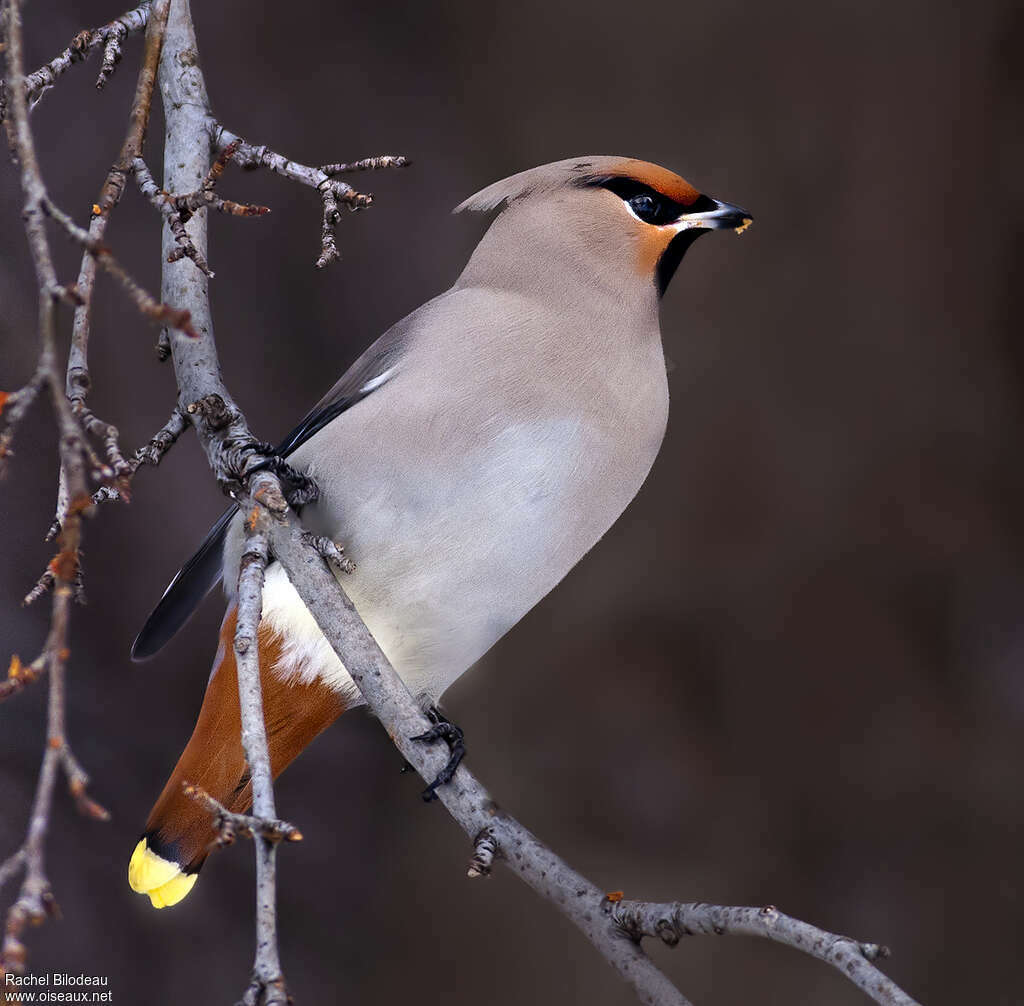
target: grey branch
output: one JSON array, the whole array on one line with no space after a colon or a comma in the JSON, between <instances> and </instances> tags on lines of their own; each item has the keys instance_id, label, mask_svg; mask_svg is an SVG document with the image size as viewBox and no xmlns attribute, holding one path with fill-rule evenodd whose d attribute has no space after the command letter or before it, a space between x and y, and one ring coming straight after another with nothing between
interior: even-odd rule
<instances>
[{"instance_id":1,"label":"grey branch","mask_svg":"<svg viewBox=\"0 0 1024 1006\"><path fill-rule=\"evenodd\" d=\"M91 501L94 505L120 500L130 502L132 481L139 468L146 466L158 466L163 457L189 425L188 420L176 406L167 422L147 443L136 450L131 458L126 461L124 469L112 482L102 485L92 494ZM59 502L56 516L47 532L45 540L53 539L60 531L64 505ZM29 594L24 603L28 604L37 598Z\"/></svg>"},{"instance_id":2,"label":"grey branch","mask_svg":"<svg viewBox=\"0 0 1024 1006\"><path fill-rule=\"evenodd\" d=\"M250 838L258 836L275 843L282 841L301 841L303 837L299 830L288 822L274 818L262 818L251 815L231 812L201 787L186 782L182 785L185 794L202 805L210 813L213 825L217 835L211 847L223 847L232 844L238 836Z\"/></svg>"},{"instance_id":3,"label":"grey branch","mask_svg":"<svg viewBox=\"0 0 1024 1006\"><path fill-rule=\"evenodd\" d=\"M304 532L303 537L304 542L318 552L331 568L348 575L355 571L356 565L344 552L344 547L327 537L316 535L310 532Z\"/></svg>"},{"instance_id":4,"label":"grey branch","mask_svg":"<svg viewBox=\"0 0 1024 1006\"><path fill-rule=\"evenodd\" d=\"M335 237L335 229L340 219L340 206L345 205L351 210L360 210L372 204L372 196L358 192L348 184L331 177L338 172L376 167L403 166L409 162L401 155L385 155L348 164L329 164L322 168L300 164L264 146L252 145L221 125L211 114L207 113L206 126L215 147L218 151L232 145L236 151L234 159L240 166L251 169L266 168L291 180L316 189L322 200L321 254L315 264L317 268L323 268L340 258Z\"/></svg>"},{"instance_id":5,"label":"grey branch","mask_svg":"<svg viewBox=\"0 0 1024 1006\"><path fill-rule=\"evenodd\" d=\"M229 215L252 217L265 215L270 212L269 207L254 205L242 204L221 198L214 192L214 188L226 165L238 147L233 144L224 148L211 167L200 188L195 192L173 196L158 187L142 157L134 159L132 166L140 191L163 216L178 245L167 261L174 261L187 256L209 279L214 276L204 255L198 251L188 234L185 225L198 208L207 206Z\"/></svg>"},{"instance_id":6,"label":"grey branch","mask_svg":"<svg viewBox=\"0 0 1024 1006\"><path fill-rule=\"evenodd\" d=\"M128 34L142 31L147 25L151 4L147 1L94 31L83 30L76 34L67 48L47 64L25 77L22 88L30 108L34 108L42 97L71 66L88 59L92 54L102 48L104 53L96 88L102 89L113 73L121 57L121 45ZM4 119L13 75L9 70L7 81L0 81L0 120Z\"/></svg>"},{"instance_id":7,"label":"grey branch","mask_svg":"<svg viewBox=\"0 0 1024 1006\"><path fill-rule=\"evenodd\" d=\"M145 15L140 24L146 26L145 48L137 79L125 138L118 156L103 182L85 235L72 233L84 246L75 292L77 296L66 376L66 395L88 432L103 439L112 474L123 481L126 463L120 453L116 427L98 420L85 405L91 386L88 359L92 303L98 257L96 250L102 248L111 213L125 191L129 165L142 151L147 130L168 9L167 0L160 0L150 16L150 4L145 5ZM62 468L60 473L55 523L62 524L67 503L66 475ZM104 67L111 52L120 53L120 42L125 37L122 31L112 30L105 50ZM126 16L113 24L135 24L137 19Z\"/></svg>"},{"instance_id":8,"label":"grey branch","mask_svg":"<svg viewBox=\"0 0 1024 1006\"><path fill-rule=\"evenodd\" d=\"M889 950L881 945L862 942L825 931L782 913L775 906L753 907L719 906L700 903L678 903L660 904L635 901L606 899L604 909L611 921L631 940L638 941L644 937L659 938L668 946L676 946L682 938L699 935L744 935L766 938L805 952L833 966L877 1002L897 1006L917 1006L916 1002L876 968L873 962L889 956Z\"/></svg>"},{"instance_id":9,"label":"grey branch","mask_svg":"<svg viewBox=\"0 0 1024 1006\"><path fill-rule=\"evenodd\" d=\"M190 258L199 269L209 278L213 278L213 274L204 256L196 248L186 230L185 221L175 204L174 198L158 187L144 160L140 157L133 162L134 175L140 191L162 215L173 235L178 246L167 261L175 261L184 256Z\"/></svg>"},{"instance_id":10,"label":"grey branch","mask_svg":"<svg viewBox=\"0 0 1024 1006\"><path fill-rule=\"evenodd\" d=\"M79 227L66 215L51 204L50 213L84 249L75 289L78 299L75 311L66 380L66 394L77 414L85 420L87 430L105 439L107 454L117 477L125 474L125 463L118 449L116 428L97 420L84 404L91 387L88 361L92 300L98 263L120 281L143 314L153 320L190 328L190 320L185 313L158 302L138 285L113 258L104 241L111 214L123 195L133 163L141 154L145 142L168 11L168 0L159 0L150 18L150 5L146 5L146 39L125 137L118 156L103 182L91 215L88 232ZM56 523L62 523L64 493L59 491Z\"/></svg>"},{"instance_id":11,"label":"grey branch","mask_svg":"<svg viewBox=\"0 0 1024 1006\"><path fill-rule=\"evenodd\" d=\"M173 254L178 243L171 230L163 230L163 291L173 290L194 317L198 337L190 340L177 331L167 334L179 387L179 404L196 429L221 485L232 486L244 506L247 540L239 578L238 616L235 643L243 743L252 779L254 817L262 822L255 839L257 940L252 977L242 1000L248 1006L286 1006L288 997L279 957L276 924L276 842L267 838L263 830L276 820L270 763L263 716L258 641L264 571L268 558L268 526L288 509L277 475L266 469L253 473L251 463L262 452L220 378L208 296L208 275ZM172 0L159 76L167 130L164 158L164 190L185 193L201 191L210 174L209 107L188 0ZM207 206L201 203L184 226L197 253L206 258Z\"/></svg>"},{"instance_id":12,"label":"grey branch","mask_svg":"<svg viewBox=\"0 0 1024 1006\"><path fill-rule=\"evenodd\" d=\"M45 227L48 198L29 125L22 50L22 31L19 0L7 0L3 10L6 44L6 66L10 88L8 114L4 124L18 164L24 201L23 218L39 290L39 361L37 367L39 385L48 387L57 423L61 466L66 473L69 502L67 518L58 541L59 552L51 563L54 591L50 628L40 656L29 666L33 677L49 674L46 739L40 772L26 835L22 846L0 869L3 879L23 874L18 896L6 914L3 943L0 947L0 971L23 970L27 953L21 937L29 923L39 923L57 911L45 867L44 847L57 778L61 771L67 776L71 793L83 812L102 819L107 813L85 795L87 777L68 746L65 719L65 674L68 655L68 622L79 566L82 513L90 507L86 477L89 456L84 434L64 393L63 375L57 361L55 311L59 286ZM13 658L9 674L16 671L20 662Z\"/></svg>"},{"instance_id":13,"label":"grey branch","mask_svg":"<svg viewBox=\"0 0 1024 1006\"><path fill-rule=\"evenodd\" d=\"M259 825L253 829L256 852L256 909L257 949L252 977L242 1001L247 1006L288 1006L289 1000L278 952L276 928L276 841L268 836L268 831L277 829L271 765L264 721L259 660L258 630L262 612L262 597L265 569L269 558L268 527L276 512L287 508L276 478L268 472L259 472L249 482L250 497L245 508L245 543L240 564L237 601L237 620L234 644L241 715L241 738L252 780L253 810Z\"/></svg>"},{"instance_id":14,"label":"grey branch","mask_svg":"<svg viewBox=\"0 0 1024 1006\"><path fill-rule=\"evenodd\" d=\"M406 167L412 163L409 159L401 155L379 155L372 157L365 158L352 162L346 162L323 165L319 168L323 173L330 176L345 173Z\"/></svg>"},{"instance_id":15,"label":"grey branch","mask_svg":"<svg viewBox=\"0 0 1024 1006\"><path fill-rule=\"evenodd\" d=\"M92 505L120 500L130 502L132 482L139 468L145 465L157 466L170 448L189 425L187 420L180 410L175 408L170 418L148 443L137 449L131 458L126 461L113 479L94 491L90 499ZM59 472L57 512L45 536L47 542L59 534L67 514L68 498L66 477L63 464ZM51 562L21 603L27 607L53 587L55 580ZM84 604L84 585L80 563L74 586L74 600ZM0 701L5 697L4 686L0 683ZM20 681L19 690L31 680Z\"/></svg>"},{"instance_id":16,"label":"grey branch","mask_svg":"<svg viewBox=\"0 0 1024 1006\"><path fill-rule=\"evenodd\" d=\"M46 197L41 208L84 248L78 279L74 287L75 313L65 381L65 394L84 432L102 441L106 462L99 459L86 437L82 446L89 459L92 477L105 482L92 496L93 504L105 499L128 498L131 479L142 462L153 456L154 447L159 447L158 461L184 428L176 417L130 462L121 453L117 427L96 417L85 403L91 386L88 358L92 300L97 262L122 282L143 313L160 320L167 315L187 326L188 316L159 304L126 273L102 243L112 211L123 194L131 163L144 146L168 8L167 0L158 1L147 23L145 48L133 98L126 135L119 154L102 185L87 232ZM62 462L59 473L56 514L47 538L55 536L65 521L70 499L67 470ZM24 600L28 605L55 584L52 568L47 568ZM81 602L84 598L79 565L75 586L75 598ZM111 44L125 35L116 33L111 36Z\"/></svg>"},{"instance_id":17,"label":"grey branch","mask_svg":"<svg viewBox=\"0 0 1024 1006\"><path fill-rule=\"evenodd\" d=\"M0 392L0 421L3 425L0 429L0 478L6 473L6 462L13 454L11 447L17 428L40 391L46 384L48 375L43 368L37 368L28 383L13 393Z\"/></svg>"},{"instance_id":18,"label":"grey branch","mask_svg":"<svg viewBox=\"0 0 1024 1006\"><path fill-rule=\"evenodd\" d=\"M196 334L189 312L160 301L142 287L117 261L108 247L91 236L89 232L77 225L71 217L57 206L49 197L44 197L40 205L41 211L58 223L72 239L82 246L97 263L120 284L129 298L144 317L154 324L173 326L193 338Z\"/></svg>"}]
</instances>

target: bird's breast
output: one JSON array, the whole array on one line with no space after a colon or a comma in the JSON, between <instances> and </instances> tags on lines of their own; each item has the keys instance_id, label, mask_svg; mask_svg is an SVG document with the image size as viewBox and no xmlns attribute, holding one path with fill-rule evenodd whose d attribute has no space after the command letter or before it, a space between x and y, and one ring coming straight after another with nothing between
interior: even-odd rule
<instances>
[{"instance_id":1,"label":"bird's breast","mask_svg":"<svg viewBox=\"0 0 1024 1006\"><path fill-rule=\"evenodd\" d=\"M614 374L581 367L578 378L590 386L573 388L561 374L556 389L538 381L493 383L484 395L457 387L403 386L401 374L337 420L297 455L318 481L322 496L302 514L307 526L342 543L358 569L343 581L364 620L411 689L435 698L555 586L612 525L639 490L655 458L664 433L668 402L660 345L645 365L629 367L629 384Z\"/></svg>"}]
</instances>

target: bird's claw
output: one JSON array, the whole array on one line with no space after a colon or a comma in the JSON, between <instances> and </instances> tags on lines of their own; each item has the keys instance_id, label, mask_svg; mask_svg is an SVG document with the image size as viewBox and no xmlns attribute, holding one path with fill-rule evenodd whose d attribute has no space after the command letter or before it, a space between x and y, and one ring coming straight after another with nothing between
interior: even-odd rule
<instances>
[{"instance_id":1,"label":"bird's claw","mask_svg":"<svg viewBox=\"0 0 1024 1006\"><path fill-rule=\"evenodd\" d=\"M437 798L436 789L450 782L466 752L463 731L457 726L448 721L436 707L431 707L426 713L433 724L430 729L419 735L411 737L413 741L431 743L441 740L446 742L450 751L450 756L448 761L435 778L422 793L422 797L425 802L431 802Z\"/></svg>"},{"instance_id":2,"label":"bird's claw","mask_svg":"<svg viewBox=\"0 0 1024 1006\"><path fill-rule=\"evenodd\" d=\"M280 455L272 444L254 440L240 446L240 450L248 454L244 469L245 475L249 476L260 470L270 470L280 479L285 497L290 505L299 509L307 503L316 501L319 496L319 490L313 479L295 469Z\"/></svg>"}]
</instances>

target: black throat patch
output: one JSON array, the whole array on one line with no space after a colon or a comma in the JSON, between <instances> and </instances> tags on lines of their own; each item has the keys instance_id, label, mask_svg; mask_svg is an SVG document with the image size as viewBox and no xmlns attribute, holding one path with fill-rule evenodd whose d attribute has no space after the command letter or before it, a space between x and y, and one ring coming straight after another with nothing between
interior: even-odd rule
<instances>
[{"instance_id":1,"label":"black throat patch","mask_svg":"<svg viewBox=\"0 0 1024 1006\"><path fill-rule=\"evenodd\" d=\"M661 256L657 264L655 279L659 296L663 296L668 286L687 250L697 238L709 232L706 228L695 227L680 231L672 240Z\"/></svg>"}]
</instances>

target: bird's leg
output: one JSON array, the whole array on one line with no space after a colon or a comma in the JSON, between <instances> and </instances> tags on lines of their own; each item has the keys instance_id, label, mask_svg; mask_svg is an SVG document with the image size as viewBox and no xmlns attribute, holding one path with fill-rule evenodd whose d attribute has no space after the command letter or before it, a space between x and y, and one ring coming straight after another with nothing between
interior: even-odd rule
<instances>
[{"instance_id":1,"label":"bird's leg","mask_svg":"<svg viewBox=\"0 0 1024 1006\"><path fill-rule=\"evenodd\" d=\"M447 743L450 751L449 760L436 777L422 793L423 801L430 802L437 799L436 790L439 786L449 783L466 752L463 731L457 726L451 723L436 706L430 706L426 711L426 715L433 725L428 731L410 738L411 740L427 743L443 740Z\"/></svg>"},{"instance_id":2,"label":"bird's leg","mask_svg":"<svg viewBox=\"0 0 1024 1006\"><path fill-rule=\"evenodd\" d=\"M215 392L187 405L186 410L190 415L198 415L209 433L219 432L224 436L221 444L223 471L218 471L218 477L234 495L234 483L243 483L252 475L261 470L269 470L279 477L286 502L296 508L318 499L319 490L312 479L292 468L274 445L254 439L245 426L240 413Z\"/></svg>"},{"instance_id":3,"label":"bird's leg","mask_svg":"<svg viewBox=\"0 0 1024 1006\"><path fill-rule=\"evenodd\" d=\"M316 501L319 496L319 490L314 480L290 466L285 459L277 453L272 444L261 443L253 443L253 452L263 456L256 464L248 467L247 475L259 469L269 469L280 479L286 499L291 506L299 508L307 503Z\"/></svg>"},{"instance_id":4,"label":"bird's leg","mask_svg":"<svg viewBox=\"0 0 1024 1006\"><path fill-rule=\"evenodd\" d=\"M280 479L285 498L290 505L298 509L306 503L315 501L319 495L318 487L311 478L295 469L280 455L272 444L254 440L247 440L232 446L240 462L238 466L245 477L249 476L260 470L270 470Z\"/></svg>"},{"instance_id":5,"label":"bird's leg","mask_svg":"<svg viewBox=\"0 0 1024 1006\"><path fill-rule=\"evenodd\" d=\"M280 478L289 504L297 508L317 500L319 496L319 490L314 480L298 471L289 465L285 459L276 455L270 459L267 466Z\"/></svg>"}]
</instances>

